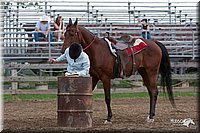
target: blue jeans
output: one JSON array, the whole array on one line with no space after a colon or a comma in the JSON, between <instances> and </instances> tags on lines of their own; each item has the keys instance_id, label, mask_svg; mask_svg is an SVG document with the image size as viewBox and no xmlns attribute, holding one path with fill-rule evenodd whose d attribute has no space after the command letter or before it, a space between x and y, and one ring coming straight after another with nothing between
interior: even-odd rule
<instances>
[{"instance_id":1,"label":"blue jeans","mask_svg":"<svg viewBox=\"0 0 200 133\"><path fill-rule=\"evenodd\" d=\"M144 30L142 33L142 37L146 39L151 39L151 36L148 30L146 33ZM146 34L147 34L147 35L146 36Z\"/></svg>"},{"instance_id":2,"label":"blue jeans","mask_svg":"<svg viewBox=\"0 0 200 133\"><path fill-rule=\"evenodd\" d=\"M40 37L47 38L48 40L47 36L48 38L48 35L45 36L45 35L39 32L34 32L35 43L36 41L37 43L40 39L39 40ZM50 42L52 42L53 37L53 33L51 31L50 33Z\"/></svg>"}]
</instances>

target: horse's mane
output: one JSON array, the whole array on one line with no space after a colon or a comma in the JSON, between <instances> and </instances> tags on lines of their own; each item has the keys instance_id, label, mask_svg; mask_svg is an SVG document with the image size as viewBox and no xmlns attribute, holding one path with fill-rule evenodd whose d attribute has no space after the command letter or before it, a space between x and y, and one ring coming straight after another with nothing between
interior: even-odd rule
<instances>
[{"instance_id":1,"label":"horse's mane","mask_svg":"<svg viewBox=\"0 0 200 133\"><path fill-rule=\"evenodd\" d=\"M103 39L101 38L100 38L93 33L89 30L83 26L78 25L78 28L82 29L86 31L92 35L97 37L95 38ZM109 39L108 40L115 44L117 43L117 40L114 38L109 36L105 38Z\"/></svg>"},{"instance_id":2,"label":"horse's mane","mask_svg":"<svg viewBox=\"0 0 200 133\"><path fill-rule=\"evenodd\" d=\"M83 26L79 25L78 24L78 28L83 29L88 32L92 35L94 36L96 35L89 30Z\"/></svg>"}]
</instances>

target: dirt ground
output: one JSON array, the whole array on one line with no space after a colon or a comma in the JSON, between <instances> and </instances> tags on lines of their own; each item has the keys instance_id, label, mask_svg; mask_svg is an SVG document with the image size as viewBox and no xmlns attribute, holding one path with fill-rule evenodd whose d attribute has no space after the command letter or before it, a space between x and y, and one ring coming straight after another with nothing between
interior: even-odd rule
<instances>
[{"instance_id":1,"label":"dirt ground","mask_svg":"<svg viewBox=\"0 0 200 133\"><path fill-rule=\"evenodd\" d=\"M110 132L121 131L128 132L159 131L169 132L174 131L178 131L191 132L189 131L198 132L198 99L194 97L176 97L175 100L177 105L177 109L173 109L168 99L163 97L158 97L158 99L156 111L156 115L154 123L147 123L146 118L148 114L149 108L149 99L147 98L118 99L113 99L111 104L113 113L113 120L112 124L103 124L107 113L105 103L103 100L93 100L93 111L92 118L93 116L92 128L80 129L72 129L60 127L57 126L57 101L28 101L24 102L20 101L10 102L4 103L4 132L8 132L15 131L17 132L22 131L29 132L33 131L46 132L64 132L68 131L75 132L81 131L82 132L97 132L101 131ZM191 125L188 127L182 125L181 121L186 118L190 118L194 121L195 125Z\"/></svg>"}]
</instances>

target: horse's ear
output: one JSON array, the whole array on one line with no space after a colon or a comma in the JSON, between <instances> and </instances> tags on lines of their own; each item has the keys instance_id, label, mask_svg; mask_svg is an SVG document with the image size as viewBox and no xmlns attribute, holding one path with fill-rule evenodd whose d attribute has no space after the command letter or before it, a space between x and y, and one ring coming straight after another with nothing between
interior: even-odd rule
<instances>
[{"instance_id":1,"label":"horse's ear","mask_svg":"<svg viewBox=\"0 0 200 133\"><path fill-rule=\"evenodd\" d=\"M69 24L67 25L72 25L72 20L73 19L69 18Z\"/></svg>"},{"instance_id":2,"label":"horse's ear","mask_svg":"<svg viewBox=\"0 0 200 133\"><path fill-rule=\"evenodd\" d=\"M76 27L78 23L78 18L76 18L76 22L75 20L74 24Z\"/></svg>"}]
</instances>

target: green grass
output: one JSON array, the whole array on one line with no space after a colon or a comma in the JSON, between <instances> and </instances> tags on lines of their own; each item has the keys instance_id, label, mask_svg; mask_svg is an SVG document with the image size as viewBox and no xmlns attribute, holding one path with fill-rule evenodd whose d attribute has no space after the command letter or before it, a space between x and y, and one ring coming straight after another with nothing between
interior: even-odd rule
<instances>
[{"instance_id":1,"label":"green grass","mask_svg":"<svg viewBox=\"0 0 200 133\"><path fill-rule=\"evenodd\" d=\"M10 102L14 100L27 101L43 101L56 100L57 97L56 96L58 95L54 94L22 94L14 95L8 94L4 94L3 100L6 102Z\"/></svg>"},{"instance_id":2,"label":"green grass","mask_svg":"<svg viewBox=\"0 0 200 133\"><path fill-rule=\"evenodd\" d=\"M26 101L46 101L55 100L57 99L57 95L55 94L17 94L19 95L4 94L3 97L4 102L11 102L15 100ZM129 92L131 93L126 92L124 93L112 93L111 98L114 99L121 99L138 98L148 98L149 96L147 92ZM174 92L174 97L194 97L198 96L198 93L192 92ZM104 100L104 94L102 93L96 93L91 97L95 100ZM164 97L165 95L166 94L162 93L163 92L159 93L159 97Z\"/></svg>"},{"instance_id":3,"label":"green grass","mask_svg":"<svg viewBox=\"0 0 200 133\"><path fill-rule=\"evenodd\" d=\"M148 93L146 92L133 92L135 93L131 92L129 93L127 92L123 93L112 93L111 96L112 99L120 99L133 98L137 98L148 97ZM98 94L93 94L93 99L100 99L104 100L104 94L102 93L96 93Z\"/></svg>"},{"instance_id":4,"label":"green grass","mask_svg":"<svg viewBox=\"0 0 200 133\"><path fill-rule=\"evenodd\" d=\"M148 98L149 96L147 92L133 92L127 93L128 92L124 93L112 93L112 99L120 99L135 98ZM174 97L194 97L198 96L198 93L192 92L174 92ZM104 100L104 94L100 93L98 94L93 94L93 98L95 99L102 100L100 99ZM168 95L161 92L160 94L159 92L159 97L163 97Z\"/></svg>"}]
</instances>

